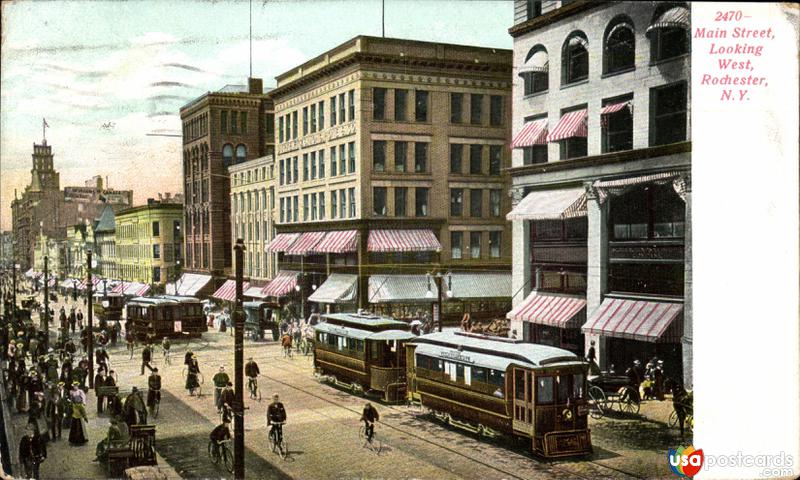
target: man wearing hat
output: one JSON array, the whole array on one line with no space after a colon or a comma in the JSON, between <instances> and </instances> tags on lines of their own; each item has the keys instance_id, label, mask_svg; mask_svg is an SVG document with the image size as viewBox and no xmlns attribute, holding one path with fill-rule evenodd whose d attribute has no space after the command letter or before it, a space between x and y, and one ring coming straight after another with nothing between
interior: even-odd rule
<instances>
[{"instance_id":1,"label":"man wearing hat","mask_svg":"<svg viewBox=\"0 0 800 480\"><path fill-rule=\"evenodd\" d=\"M55 357L52 347L48 353L48 358L45 364L46 372L46 381L54 383L58 381L59 374L58 369L58 361Z\"/></svg>"},{"instance_id":2,"label":"man wearing hat","mask_svg":"<svg viewBox=\"0 0 800 480\"><path fill-rule=\"evenodd\" d=\"M64 414L64 408L63 401L65 392L63 382L58 382L58 384L51 384L48 391L47 402L45 409L45 413L49 424L50 434L51 440L61 439L62 429L62 421Z\"/></svg>"},{"instance_id":3,"label":"man wearing hat","mask_svg":"<svg viewBox=\"0 0 800 480\"><path fill-rule=\"evenodd\" d=\"M218 413L222 411L222 406L221 397L222 391L225 387L230 381L229 375L225 372L224 364L219 368L219 372L214 375L213 380L214 385L215 389L214 394L214 399L216 407L217 407Z\"/></svg>"},{"instance_id":4,"label":"man wearing hat","mask_svg":"<svg viewBox=\"0 0 800 480\"><path fill-rule=\"evenodd\" d=\"M280 401L279 396L276 392L273 396L273 402L268 406L267 413L267 426L271 428L269 434L270 438L280 439L282 436L282 426L286 421L287 417L284 405Z\"/></svg>"},{"instance_id":5,"label":"man wearing hat","mask_svg":"<svg viewBox=\"0 0 800 480\"><path fill-rule=\"evenodd\" d=\"M654 382L654 391L655 395L658 400L664 400L664 378L663 367L664 363L663 360L658 360L655 367L653 372Z\"/></svg>"},{"instance_id":6,"label":"man wearing hat","mask_svg":"<svg viewBox=\"0 0 800 480\"><path fill-rule=\"evenodd\" d=\"M142 358L141 371L140 375L144 375L144 370L146 366L151 372L154 369L150 366L150 362L152 358L152 353L151 348L149 343L146 343L142 351Z\"/></svg>"},{"instance_id":7,"label":"man wearing hat","mask_svg":"<svg viewBox=\"0 0 800 480\"><path fill-rule=\"evenodd\" d=\"M106 381L107 377L106 372L104 368L99 368L94 378L94 385L95 393L97 400L97 413L99 414L103 412L103 405L105 401L104 396L100 393L100 389L106 386Z\"/></svg>"},{"instance_id":8,"label":"man wearing hat","mask_svg":"<svg viewBox=\"0 0 800 480\"><path fill-rule=\"evenodd\" d=\"M222 391L220 396L221 398L220 402L221 402L223 414L223 419L227 417L231 420L232 408L235 402L235 394L233 388L233 384L230 382L228 382L225 387Z\"/></svg>"},{"instance_id":9,"label":"man wearing hat","mask_svg":"<svg viewBox=\"0 0 800 480\"><path fill-rule=\"evenodd\" d=\"M151 374L148 379L148 383L147 406L152 413L156 404L156 402L160 402L161 398L160 389L161 391L161 377L159 373L158 368L154 368Z\"/></svg>"},{"instance_id":10,"label":"man wearing hat","mask_svg":"<svg viewBox=\"0 0 800 480\"><path fill-rule=\"evenodd\" d=\"M230 426L230 420L223 420L223 422L212 430L210 435L210 439L212 442L214 456L217 457L219 456L219 446L220 442L231 439Z\"/></svg>"},{"instance_id":11,"label":"man wearing hat","mask_svg":"<svg viewBox=\"0 0 800 480\"><path fill-rule=\"evenodd\" d=\"M258 387L257 378L260 374L260 370L257 363L253 359L253 357L249 357L248 361L245 365L245 374L248 379L248 388L251 393L251 398L255 398L254 393Z\"/></svg>"},{"instance_id":12,"label":"man wearing hat","mask_svg":"<svg viewBox=\"0 0 800 480\"><path fill-rule=\"evenodd\" d=\"M147 424L147 411L138 388L134 386L131 392L126 399L124 403L123 409L125 417L125 422L130 426L138 424Z\"/></svg>"},{"instance_id":13,"label":"man wearing hat","mask_svg":"<svg viewBox=\"0 0 800 480\"><path fill-rule=\"evenodd\" d=\"M26 478L33 478L38 480L40 478L39 467L42 461L47 458L46 443L41 437L38 432L31 428L27 428L24 435L20 441L18 453L20 462L24 466Z\"/></svg>"}]
</instances>

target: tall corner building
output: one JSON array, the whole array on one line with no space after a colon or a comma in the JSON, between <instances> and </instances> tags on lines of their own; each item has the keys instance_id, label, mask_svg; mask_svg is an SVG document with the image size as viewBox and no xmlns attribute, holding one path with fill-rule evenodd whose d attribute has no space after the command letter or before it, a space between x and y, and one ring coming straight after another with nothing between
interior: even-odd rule
<instances>
[{"instance_id":1,"label":"tall corner building","mask_svg":"<svg viewBox=\"0 0 800 480\"><path fill-rule=\"evenodd\" d=\"M181 108L180 113L183 129L183 161L185 266L183 270L194 276L192 282L203 281L214 287L232 273L232 249L230 191L230 181L228 167L274 153L273 116L272 101L264 91L261 79L249 78L247 86L227 86L217 92L208 92Z\"/></svg>"},{"instance_id":2,"label":"tall corner building","mask_svg":"<svg viewBox=\"0 0 800 480\"><path fill-rule=\"evenodd\" d=\"M584 355L593 344L601 368L623 371L638 358L643 364L655 357L664 361L665 376L683 380L688 389L692 382L692 334L690 74L690 6L682 3L650 2L516 1L514 25L508 30L514 40L513 132L511 169L513 209L508 216L513 226L513 290L525 293L513 298L512 327L521 330L526 340L565 347Z\"/></svg>"}]
</instances>

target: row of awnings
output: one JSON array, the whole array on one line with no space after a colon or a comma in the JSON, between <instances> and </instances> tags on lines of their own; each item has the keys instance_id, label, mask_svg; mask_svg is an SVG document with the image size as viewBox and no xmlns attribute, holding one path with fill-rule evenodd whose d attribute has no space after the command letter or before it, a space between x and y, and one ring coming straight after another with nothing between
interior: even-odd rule
<instances>
[{"instance_id":1,"label":"row of awnings","mask_svg":"<svg viewBox=\"0 0 800 480\"><path fill-rule=\"evenodd\" d=\"M139 282L119 282L115 287L111 289L111 293L121 294L126 296L141 297L146 295L150 291L151 285Z\"/></svg>"},{"instance_id":2,"label":"row of awnings","mask_svg":"<svg viewBox=\"0 0 800 480\"><path fill-rule=\"evenodd\" d=\"M527 298L506 315L508 319L521 321L561 328L580 328L584 334L593 334L648 342L679 343L683 332L683 304L675 302L663 302L644 300L609 298L604 299L600 306L586 318L586 301L584 297L536 292L532 292Z\"/></svg>"},{"instance_id":3,"label":"row of awnings","mask_svg":"<svg viewBox=\"0 0 800 480\"><path fill-rule=\"evenodd\" d=\"M513 138L511 148L523 148L555 142L576 137L587 137L588 133L587 119L589 114L587 108L564 113L552 130L548 130L548 118L533 120L524 124L522 130ZM632 110L632 104L628 101L607 105L601 109L601 122L605 124L608 115L619 112L625 109Z\"/></svg>"},{"instance_id":4,"label":"row of awnings","mask_svg":"<svg viewBox=\"0 0 800 480\"><path fill-rule=\"evenodd\" d=\"M348 253L357 251L358 231L353 230L321 232L315 231L299 233L283 233L277 234L267 247L267 251L275 253L282 252L288 255L302 255L332 253ZM441 251L442 246L431 229L400 229L396 230L370 230L367 245L367 251L376 253Z\"/></svg>"},{"instance_id":5,"label":"row of awnings","mask_svg":"<svg viewBox=\"0 0 800 480\"><path fill-rule=\"evenodd\" d=\"M587 216L587 200L585 187L557 189L532 191L527 194L512 211L508 213L506 218L511 221L524 220L556 220ZM634 186L651 183L656 184L672 183L679 196L684 197L685 193L685 185L682 172L670 171L619 179L595 181L592 185L597 192L600 203L604 203L609 196L622 194L626 189Z\"/></svg>"}]
</instances>

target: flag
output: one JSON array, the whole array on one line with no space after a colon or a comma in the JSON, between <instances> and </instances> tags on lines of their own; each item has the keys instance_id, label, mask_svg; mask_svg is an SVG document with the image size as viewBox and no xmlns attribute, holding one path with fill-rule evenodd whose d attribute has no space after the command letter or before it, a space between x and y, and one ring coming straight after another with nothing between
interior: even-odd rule
<instances>
[{"instance_id":1,"label":"flag","mask_svg":"<svg viewBox=\"0 0 800 480\"><path fill-rule=\"evenodd\" d=\"M45 118L43 118L43 127L48 128L50 127L48 123L47 123Z\"/></svg>"}]
</instances>

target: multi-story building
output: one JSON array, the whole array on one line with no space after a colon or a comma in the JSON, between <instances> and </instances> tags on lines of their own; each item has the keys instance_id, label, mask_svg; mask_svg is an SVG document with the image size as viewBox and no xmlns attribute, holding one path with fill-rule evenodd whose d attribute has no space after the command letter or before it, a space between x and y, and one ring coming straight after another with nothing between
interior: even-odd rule
<instances>
[{"instance_id":1,"label":"multi-story building","mask_svg":"<svg viewBox=\"0 0 800 480\"><path fill-rule=\"evenodd\" d=\"M93 223L94 243L95 247L93 264L96 264L95 271L99 276L108 279L117 278L116 243L116 233L115 216L113 208L108 204L103 210L99 218Z\"/></svg>"},{"instance_id":2,"label":"multi-story building","mask_svg":"<svg viewBox=\"0 0 800 480\"><path fill-rule=\"evenodd\" d=\"M10 231L0 232L0 265L6 266L11 264L13 260L13 233Z\"/></svg>"},{"instance_id":3,"label":"multi-story building","mask_svg":"<svg viewBox=\"0 0 800 480\"><path fill-rule=\"evenodd\" d=\"M180 113L183 126L183 157L185 265L183 269L194 275L199 274L209 280L214 276L217 284L232 271L230 205L230 185L228 167L274 153L274 144L272 102L263 92L262 79L250 78L248 87L230 86L215 92L209 92L181 108Z\"/></svg>"},{"instance_id":4,"label":"multi-story building","mask_svg":"<svg viewBox=\"0 0 800 480\"><path fill-rule=\"evenodd\" d=\"M40 232L39 236L34 246L34 257L33 269L38 272L44 272L44 257L48 258L48 275L52 277L64 277L66 270L66 243L64 238L54 237L49 237Z\"/></svg>"},{"instance_id":5,"label":"multi-story building","mask_svg":"<svg viewBox=\"0 0 800 480\"><path fill-rule=\"evenodd\" d=\"M274 232L275 193L274 188L274 155L268 155L229 167L231 199L232 243L240 238L244 240L245 249L244 258L244 276L249 278L251 284L263 285L274 277L276 270L276 255L265 250L273 238Z\"/></svg>"},{"instance_id":6,"label":"multi-story building","mask_svg":"<svg viewBox=\"0 0 800 480\"><path fill-rule=\"evenodd\" d=\"M82 278L86 278L86 250L95 251L93 223L86 222L71 226L66 228L65 255L65 277L84 279Z\"/></svg>"},{"instance_id":7,"label":"multi-story building","mask_svg":"<svg viewBox=\"0 0 800 480\"><path fill-rule=\"evenodd\" d=\"M279 233L269 249L281 252L281 268L291 271L347 274L353 282L357 275L357 305L365 307L382 299L388 302L403 300L395 295L385 296L378 292L392 290L396 279L376 274L414 274L403 283L416 292L410 299L432 302L425 294L431 287L425 272L492 270L502 272L510 269L510 232L504 217L510 206L506 193L510 181L505 170L509 165L511 52L506 50L363 36L358 36L277 77L277 87L272 91L277 125L276 188ZM308 285L318 285L316 277Z\"/></svg>"},{"instance_id":8,"label":"multi-story building","mask_svg":"<svg viewBox=\"0 0 800 480\"><path fill-rule=\"evenodd\" d=\"M510 29L514 42L512 191L514 208L508 217L513 223L513 271L514 309L508 315L527 340L564 346L584 354L593 342L600 366L623 370L637 358L645 362L654 356L664 360L666 373L691 385L692 298L691 293L691 188L689 6L679 3L635 2L540 2L516 0L515 23Z\"/></svg>"},{"instance_id":9,"label":"multi-story building","mask_svg":"<svg viewBox=\"0 0 800 480\"><path fill-rule=\"evenodd\" d=\"M117 278L127 282L136 282L146 284L164 284L169 281L175 281L180 275L183 262L182 250L183 246L183 205L175 203L167 203L149 198L147 204L120 211L116 216L116 234L115 238Z\"/></svg>"}]
</instances>

